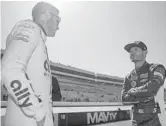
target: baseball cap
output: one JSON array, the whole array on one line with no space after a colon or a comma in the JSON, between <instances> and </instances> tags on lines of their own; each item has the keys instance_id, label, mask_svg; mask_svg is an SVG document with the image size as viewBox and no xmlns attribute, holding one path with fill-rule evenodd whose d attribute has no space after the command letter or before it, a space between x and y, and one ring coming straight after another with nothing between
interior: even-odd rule
<instances>
[{"instance_id":1,"label":"baseball cap","mask_svg":"<svg viewBox=\"0 0 166 126\"><path fill-rule=\"evenodd\" d=\"M147 50L147 46L141 41L135 41L135 42L127 44L124 48L128 53L132 47L138 47L142 49L143 51Z\"/></svg>"}]
</instances>

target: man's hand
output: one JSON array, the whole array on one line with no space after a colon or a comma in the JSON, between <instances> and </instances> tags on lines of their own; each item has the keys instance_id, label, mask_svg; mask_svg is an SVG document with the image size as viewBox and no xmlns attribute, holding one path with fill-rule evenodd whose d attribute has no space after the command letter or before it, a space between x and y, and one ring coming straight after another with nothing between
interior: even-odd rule
<instances>
[{"instance_id":1,"label":"man's hand","mask_svg":"<svg viewBox=\"0 0 166 126\"><path fill-rule=\"evenodd\" d=\"M144 102L145 103L150 101L153 100L154 97L153 96L151 97L137 97L136 98L135 93L139 88L131 88L128 92L127 94L130 96L135 96L135 100L137 100L137 102Z\"/></svg>"},{"instance_id":2,"label":"man's hand","mask_svg":"<svg viewBox=\"0 0 166 126\"><path fill-rule=\"evenodd\" d=\"M128 95L134 95L134 94L136 90L135 88L132 88L128 91Z\"/></svg>"},{"instance_id":3,"label":"man's hand","mask_svg":"<svg viewBox=\"0 0 166 126\"><path fill-rule=\"evenodd\" d=\"M38 121L37 122L37 126L44 126L45 120L46 117L44 116L42 120Z\"/></svg>"}]
</instances>

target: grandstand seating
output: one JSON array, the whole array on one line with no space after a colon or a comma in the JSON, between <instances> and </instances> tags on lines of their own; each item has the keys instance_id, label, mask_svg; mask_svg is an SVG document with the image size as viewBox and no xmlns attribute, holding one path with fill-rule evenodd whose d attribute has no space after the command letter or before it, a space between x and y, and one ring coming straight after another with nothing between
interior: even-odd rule
<instances>
[{"instance_id":1,"label":"grandstand seating","mask_svg":"<svg viewBox=\"0 0 166 126\"><path fill-rule=\"evenodd\" d=\"M100 74L98 73L96 74L93 72L88 71L73 67L50 61L52 74L54 77L55 75L58 80L60 85L60 87L62 94L62 100L65 101L100 101L105 102L116 101L120 101L120 95L122 88L123 78ZM3 52L5 51L1 50L1 59L3 55ZM165 102L166 100L166 89L165 91ZM3 94L1 96L2 99L5 98ZM5 91L1 91L2 94ZM3 87L2 90L4 90Z\"/></svg>"}]
</instances>

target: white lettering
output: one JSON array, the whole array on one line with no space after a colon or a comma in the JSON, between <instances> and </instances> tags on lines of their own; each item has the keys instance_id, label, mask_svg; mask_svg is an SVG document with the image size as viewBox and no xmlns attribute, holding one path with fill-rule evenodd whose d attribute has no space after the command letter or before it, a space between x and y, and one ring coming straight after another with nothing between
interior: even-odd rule
<instances>
[{"instance_id":1,"label":"white lettering","mask_svg":"<svg viewBox=\"0 0 166 126\"><path fill-rule=\"evenodd\" d=\"M142 109L138 109L138 113L144 113L144 110Z\"/></svg>"},{"instance_id":2,"label":"white lettering","mask_svg":"<svg viewBox=\"0 0 166 126\"><path fill-rule=\"evenodd\" d=\"M105 118L103 117L105 117L105 113L104 112L100 112L99 115L97 122L97 123L104 122L105 122Z\"/></svg>"},{"instance_id":3,"label":"white lettering","mask_svg":"<svg viewBox=\"0 0 166 126\"><path fill-rule=\"evenodd\" d=\"M99 113L95 112L93 118L91 114L92 113L87 113L87 119L88 123L86 124L91 124L92 122L92 124L96 121L97 123L98 118L97 120L98 116L98 114Z\"/></svg>"},{"instance_id":4,"label":"white lettering","mask_svg":"<svg viewBox=\"0 0 166 126\"><path fill-rule=\"evenodd\" d=\"M157 112L157 108L154 108L153 111L153 113L156 113Z\"/></svg>"},{"instance_id":5,"label":"white lettering","mask_svg":"<svg viewBox=\"0 0 166 126\"><path fill-rule=\"evenodd\" d=\"M105 119L106 123L108 121L109 113L108 111L106 115L104 114Z\"/></svg>"},{"instance_id":6,"label":"white lettering","mask_svg":"<svg viewBox=\"0 0 166 126\"><path fill-rule=\"evenodd\" d=\"M110 120L115 120L116 118L117 112L112 112L114 113L110 113Z\"/></svg>"},{"instance_id":7,"label":"white lettering","mask_svg":"<svg viewBox=\"0 0 166 126\"><path fill-rule=\"evenodd\" d=\"M104 122L113 121L111 120L116 120L117 112L95 112L92 116L92 113L87 113L87 124L91 124Z\"/></svg>"}]
</instances>

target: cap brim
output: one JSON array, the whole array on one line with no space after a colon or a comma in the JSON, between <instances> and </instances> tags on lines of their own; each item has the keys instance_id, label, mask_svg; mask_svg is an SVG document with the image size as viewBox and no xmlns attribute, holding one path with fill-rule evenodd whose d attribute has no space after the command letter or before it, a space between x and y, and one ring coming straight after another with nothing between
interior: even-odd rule
<instances>
[{"instance_id":1,"label":"cap brim","mask_svg":"<svg viewBox=\"0 0 166 126\"><path fill-rule=\"evenodd\" d=\"M128 53L132 47L140 47L138 45L134 43L129 43L131 44L127 44L124 48Z\"/></svg>"}]
</instances>

